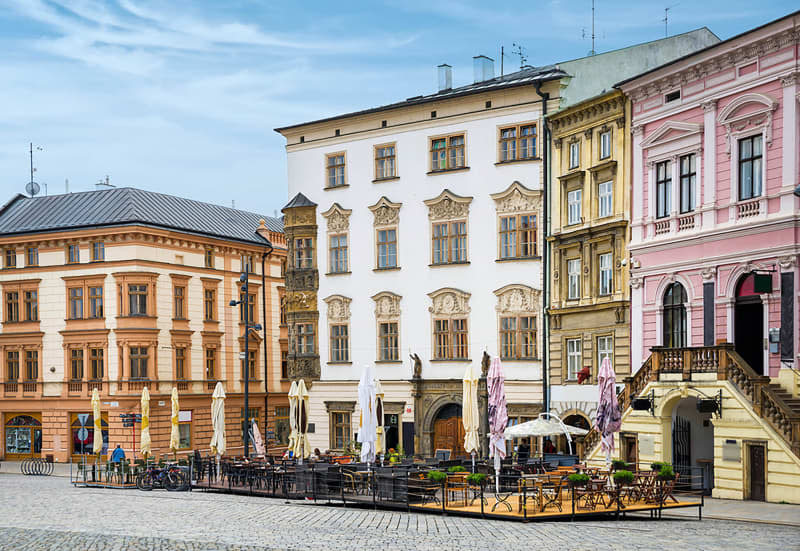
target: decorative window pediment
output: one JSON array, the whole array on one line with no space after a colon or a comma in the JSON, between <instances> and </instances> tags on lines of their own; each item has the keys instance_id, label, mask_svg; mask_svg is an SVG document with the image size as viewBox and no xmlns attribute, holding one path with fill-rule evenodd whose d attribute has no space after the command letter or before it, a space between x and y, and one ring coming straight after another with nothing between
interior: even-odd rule
<instances>
[{"instance_id":1,"label":"decorative window pediment","mask_svg":"<svg viewBox=\"0 0 800 551\"><path fill-rule=\"evenodd\" d=\"M526 212L539 213L541 202L541 191L530 190L517 181L514 181L506 190L496 193L490 195L496 204L496 209L498 213L519 213Z\"/></svg>"},{"instance_id":2,"label":"decorative window pediment","mask_svg":"<svg viewBox=\"0 0 800 551\"><path fill-rule=\"evenodd\" d=\"M342 208L338 203L334 203L331 208L321 214L327 221L327 227L328 231L334 233L345 232L349 230L349 218L353 210Z\"/></svg>"},{"instance_id":3,"label":"decorative window pediment","mask_svg":"<svg viewBox=\"0 0 800 551\"><path fill-rule=\"evenodd\" d=\"M739 96L719 111L718 122L726 128L726 151L730 155L732 133L742 131L749 127L759 127L764 128L766 145L771 145L773 112L778 108L778 102L767 95L756 93L749 93Z\"/></svg>"},{"instance_id":4,"label":"decorative window pediment","mask_svg":"<svg viewBox=\"0 0 800 551\"><path fill-rule=\"evenodd\" d=\"M334 322L346 322L350 320L351 315L350 306L352 299L341 295L332 295L322 300L327 304L327 316L329 321Z\"/></svg>"},{"instance_id":5,"label":"decorative window pediment","mask_svg":"<svg viewBox=\"0 0 800 551\"><path fill-rule=\"evenodd\" d=\"M428 294L432 301L432 306L428 309L432 314L446 316L468 314L470 311L469 303L470 293L453 288L442 288Z\"/></svg>"},{"instance_id":6,"label":"decorative window pediment","mask_svg":"<svg viewBox=\"0 0 800 551\"><path fill-rule=\"evenodd\" d=\"M469 214L469 206L472 201L473 197L464 197L457 195L446 189L435 198L424 201L424 203L429 209L429 220L449 220L461 218L467 218Z\"/></svg>"},{"instance_id":7,"label":"decorative window pediment","mask_svg":"<svg viewBox=\"0 0 800 551\"><path fill-rule=\"evenodd\" d=\"M699 138L699 134L703 132L703 124L689 123L677 121L667 121L660 127L642 141L642 148L646 149L655 146L664 144L695 135Z\"/></svg>"},{"instance_id":8,"label":"decorative window pediment","mask_svg":"<svg viewBox=\"0 0 800 551\"><path fill-rule=\"evenodd\" d=\"M399 319L401 312L400 307L400 303L402 296L396 294L388 291L383 291L371 297L375 302L375 315L377 321L393 321Z\"/></svg>"},{"instance_id":9,"label":"decorative window pediment","mask_svg":"<svg viewBox=\"0 0 800 551\"><path fill-rule=\"evenodd\" d=\"M375 205L368 207L374 216L374 227L396 225L399 219L399 211L403 203L394 203L384 196L382 196Z\"/></svg>"},{"instance_id":10,"label":"decorative window pediment","mask_svg":"<svg viewBox=\"0 0 800 551\"><path fill-rule=\"evenodd\" d=\"M539 313L541 302L541 291L522 284L510 284L494 291L494 293L498 298L498 302L496 308L499 313L506 314Z\"/></svg>"}]
</instances>

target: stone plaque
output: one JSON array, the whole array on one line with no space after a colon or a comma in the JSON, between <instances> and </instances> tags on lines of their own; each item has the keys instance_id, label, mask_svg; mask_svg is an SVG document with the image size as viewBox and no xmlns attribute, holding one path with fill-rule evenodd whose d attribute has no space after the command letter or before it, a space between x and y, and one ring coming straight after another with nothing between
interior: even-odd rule
<instances>
[{"instance_id":1,"label":"stone plaque","mask_svg":"<svg viewBox=\"0 0 800 551\"><path fill-rule=\"evenodd\" d=\"M722 460L724 461L741 462L741 446L739 441L730 439L726 439L723 444L722 451Z\"/></svg>"},{"instance_id":2,"label":"stone plaque","mask_svg":"<svg viewBox=\"0 0 800 551\"><path fill-rule=\"evenodd\" d=\"M638 436L638 441L639 453L640 457L644 456L646 457L650 457L654 456L655 452L655 443L654 436L650 434L641 434L641 432Z\"/></svg>"}]
</instances>

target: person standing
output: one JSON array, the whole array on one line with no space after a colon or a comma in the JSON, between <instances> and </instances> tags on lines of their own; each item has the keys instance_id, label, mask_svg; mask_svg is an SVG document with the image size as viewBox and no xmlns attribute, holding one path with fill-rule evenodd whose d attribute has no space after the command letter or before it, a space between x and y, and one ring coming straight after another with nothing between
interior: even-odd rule
<instances>
[{"instance_id":1,"label":"person standing","mask_svg":"<svg viewBox=\"0 0 800 551\"><path fill-rule=\"evenodd\" d=\"M112 463L119 464L121 460L125 459L125 452L118 443L116 447L113 451L111 458Z\"/></svg>"}]
</instances>

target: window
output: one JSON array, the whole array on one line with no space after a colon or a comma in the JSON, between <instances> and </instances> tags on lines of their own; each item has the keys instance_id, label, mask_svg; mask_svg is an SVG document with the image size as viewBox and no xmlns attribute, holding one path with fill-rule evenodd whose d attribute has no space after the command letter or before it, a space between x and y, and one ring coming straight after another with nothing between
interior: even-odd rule
<instances>
[{"instance_id":1,"label":"window","mask_svg":"<svg viewBox=\"0 0 800 551\"><path fill-rule=\"evenodd\" d=\"M4 268L16 268L16 249L5 249L5 261Z\"/></svg>"},{"instance_id":2,"label":"window","mask_svg":"<svg viewBox=\"0 0 800 551\"><path fill-rule=\"evenodd\" d=\"M513 127L501 130L500 149L500 158L501 162L513 160L517 159L517 127Z\"/></svg>"},{"instance_id":3,"label":"window","mask_svg":"<svg viewBox=\"0 0 800 551\"><path fill-rule=\"evenodd\" d=\"M665 293L663 301L663 346L673 348L681 348L686 346L687 342L687 315L686 310L687 296L684 287L679 283L675 282L668 287Z\"/></svg>"},{"instance_id":4,"label":"window","mask_svg":"<svg viewBox=\"0 0 800 551\"><path fill-rule=\"evenodd\" d=\"M613 291L612 266L612 253L606 253L598 255L599 273L599 295L610 295Z\"/></svg>"},{"instance_id":5,"label":"window","mask_svg":"<svg viewBox=\"0 0 800 551\"><path fill-rule=\"evenodd\" d=\"M295 240L295 268L300 269L309 268L313 267L313 238L300 238Z\"/></svg>"},{"instance_id":6,"label":"window","mask_svg":"<svg viewBox=\"0 0 800 551\"><path fill-rule=\"evenodd\" d=\"M275 439L279 445L287 445L291 429L290 430L289 414L289 408L284 406L275 408L275 415L274 419L275 425Z\"/></svg>"},{"instance_id":7,"label":"window","mask_svg":"<svg viewBox=\"0 0 800 551\"><path fill-rule=\"evenodd\" d=\"M75 244L73 245L68 245L67 250L67 263L80 263L79 245Z\"/></svg>"},{"instance_id":8,"label":"window","mask_svg":"<svg viewBox=\"0 0 800 551\"><path fill-rule=\"evenodd\" d=\"M31 247L26 250L26 266L39 266L39 261L38 248Z\"/></svg>"},{"instance_id":9,"label":"window","mask_svg":"<svg viewBox=\"0 0 800 551\"><path fill-rule=\"evenodd\" d=\"M525 258L537 256L537 236L536 215L525 214L523 215L517 215L501 217L500 222L500 258L504 259L513 258Z\"/></svg>"},{"instance_id":10,"label":"window","mask_svg":"<svg viewBox=\"0 0 800 551\"><path fill-rule=\"evenodd\" d=\"M567 345L567 380L576 380L581 367L581 357L582 353L581 348L581 338L575 339L567 339L566 343Z\"/></svg>"},{"instance_id":11,"label":"window","mask_svg":"<svg viewBox=\"0 0 800 551\"><path fill-rule=\"evenodd\" d=\"M104 316L103 303L103 286L94 286L89 288L89 318L101 318Z\"/></svg>"},{"instance_id":12,"label":"window","mask_svg":"<svg viewBox=\"0 0 800 551\"><path fill-rule=\"evenodd\" d=\"M101 380L104 376L104 350L101 348L93 348L89 350L90 368L90 376L92 380Z\"/></svg>"},{"instance_id":13,"label":"window","mask_svg":"<svg viewBox=\"0 0 800 551\"><path fill-rule=\"evenodd\" d=\"M331 188L343 186L345 185L345 157L344 153L338 153L327 156L327 187Z\"/></svg>"},{"instance_id":14,"label":"window","mask_svg":"<svg viewBox=\"0 0 800 551\"><path fill-rule=\"evenodd\" d=\"M38 351L32 350L26 350L25 353L25 381L34 381L38 379Z\"/></svg>"},{"instance_id":15,"label":"window","mask_svg":"<svg viewBox=\"0 0 800 551\"><path fill-rule=\"evenodd\" d=\"M241 263L241 272L246 273L254 273L254 259L252 255L241 255L240 261Z\"/></svg>"},{"instance_id":16,"label":"window","mask_svg":"<svg viewBox=\"0 0 800 551\"><path fill-rule=\"evenodd\" d=\"M105 259L104 248L104 242L94 242L91 249L92 253L91 256L93 261L102 261Z\"/></svg>"},{"instance_id":17,"label":"window","mask_svg":"<svg viewBox=\"0 0 800 551\"><path fill-rule=\"evenodd\" d=\"M314 354L315 348L315 333L313 324L297 324L296 347L295 349L297 354Z\"/></svg>"},{"instance_id":18,"label":"window","mask_svg":"<svg viewBox=\"0 0 800 551\"><path fill-rule=\"evenodd\" d=\"M206 380L212 381L216 379L216 348L209 347L205 349L205 374Z\"/></svg>"},{"instance_id":19,"label":"window","mask_svg":"<svg viewBox=\"0 0 800 551\"><path fill-rule=\"evenodd\" d=\"M130 379L147 379L148 375L148 347L130 347L129 351L130 365Z\"/></svg>"},{"instance_id":20,"label":"window","mask_svg":"<svg viewBox=\"0 0 800 551\"><path fill-rule=\"evenodd\" d=\"M465 144L464 135L455 135L446 137L433 139L431 141L431 171L438 171L458 169L465 167Z\"/></svg>"},{"instance_id":21,"label":"window","mask_svg":"<svg viewBox=\"0 0 800 551\"><path fill-rule=\"evenodd\" d=\"M70 349L71 380L75 381L79 381L83 379L84 367L83 349Z\"/></svg>"},{"instance_id":22,"label":"window","mask_svg":"<svg viewBox=\"0 0 800 551\"><path fill-rule=\"evenodd\" d=\"M677 90L672 92L665 94L665 97L664 102L667 103L678 100L681 96L680 94L680 90Z\"/></svg>"},{"instance_id":23,"label":"window","mask_svg":"<svg viewBox=\"0 0 800 551\"><path fill-rule=\"evenodd\" d=\"M686 213L694 210L695 206L696 168L695 167L695 154L691 154L680 157L679 163L680 169L680 213Z\"/></svg>"},{"instance_id":24,"label":"window","mask_svg":"<svg viewBox=\"0 0 800 551\"><path fill-rule=\"evenodd\" d=\"M204 266L207 268L214 268L214 254L212 249L206 249L204 255Z\"/></svg>"},{"instance_id":25,"label":"window","mask_svg":"<svg viewBox=\"0 0 800 551\"><path fill-rule=\"evenodd\" d=\"M601 366L603 361L608 358L613 368L613 336L601 336L597 338L597 352L598 356L597 361L598 368Z\"/></svg>"},{"instance_id":26,"label":"window","mask_svg":"<svg viewBox=\"0 0 800 551\"><path fill-rule=\"evenodd\" d=\"M379 361L399 361L399 345L398 322L387 322L379 324Z\"/></svg>"},{"instance_id":27,"label":"window","mask_svg":"<svg viewBox=\"0 0 800 551\"><path fill-rule=\"evenodd\" d=\"M535 317L531 316L525 316L515 317L500 317L500 324L501 357L507 359L515 359L532 358L536 357L536 328Z\"/></svg>"},{"instance_id":28,"label":"window","mask_svg":"<svg viewBox=\"0 0 800 551\"><path fill-rule=\"evenodd\" d=\"M179 411L178 419L179 445L178 444L179 449L188 449L192 447L191 438L191 431L192 411Z\"/></svg>"},{"instance_id":29,"label":"window","mask_svg":"<svg viewBox=\"0 0 800 551\"><path fill-rule=\"evenodd\" d=\"M609 181L598 184L598 217L602 218L610 216L613 214L613 181Z\"/></svg>"},{"instance_id":30,"label":"window","mask_svg":"<svg viewBox=\"0 0 800 551\"><path fill-rule=\"evenodd\" d=\"M397 267L397 244L396 229L383 229L377 231L377 244L378 262L377 264L379 269L392 268Z\"/></svg>"},{"instance_id":31,"label":"window","mask_svg":"<svg viewBox=\"0 0 800 551\"><path fill-rule=\"evenodd\" d=\"M348 270L348 253L347 234L341 234L339 235L333 235L329 237L330 247L330 271L333 273L346 273Z\"/></svg>"},{"instance_id":32,"label":"window","mask_svg":"<svg viewBox=\"0 0 800 551\"><path fill-rule=\"evenodd\" d=\"M282 349L281 354L281 379L288 379L288 351Z\"/></svg>"},{"instance_id":33,"label":"window","mask_svg":"<svg viewBox=\"0 0 800 551\"><path fill-rule=\"evenodd\" d=\"M759 135L739 140L739 200L745 200L761 196L762 192L762 136Z\"/></svg>"},{"instance_id":34,"label":"window","mask_svg":"<svg viewBox=\"0 0 800 551\"><path fill-rule=\"evenodd\" d=\"M351 414L348 412L331 412L331 424L332 428L330 445L331 449L340 450L344 450L350 441L351 436Z\"/></svg>"},{"instance_id":35,"label":"window","mask_svg":"<svg viewBox=\"0 0 800 551\"><path fill-rule=\"evenodd\" d=\"M243 380L248 377L249 372L249 378L251 381L256 379L256 357L257 353L255 350L249 349L248 352L248 358L247 365L246 365L243 357L240 361L241 367L241 375Z\"/></svg>"},{"instance_id":36,"label":"window","mask_svg":"<svg viewBox=\"0 0 800 551\"><path fill-rule=\"evenodd\" d=\"M580 164L580 142L576 141L569 144L569 168L572 169L578 168Z\"/></svg>"},{"instance_id":37,"label":"window","mask_svg":"<svg viewBox=\"0 0 800 551\"><path fill-rule=\"evenodd\" d=\"M663 218L670 215L671 207L671 169L669 161L664 161L656 164L656 218Z\"/></svg>"},{"instance_id":38,"label":"window","mask_svg":"<svg viewBox=\"0 0 800 551\"><path fill-rule=\"evenodd\" d=\"M34 290L23 291L24 308L25 316L25 321L38 321L38 291Z\"/></svg>"},{"instance_id":39,"label":"window","mask_svg":"<svg viewBox=\"0 0 800 551\"><path fill-rule=\"evenodd\" d=\"M246 303L240 306L240 322L243 323L248 322L252 324L255 320L255 294L248 294L247 298ZM245 297L240 293L239 298L241 301L245 301ZM249 317L245 320L245 313Z\"/></svg>"},{"instance_id":40,"label":"window","mask_svg":"<svg viewBox=\"0 0 800 551\"><path fill-rule=\"evenodd\" d=\"M468 355L468 338L467 321L464 317L454 319L446 319L434 320L434 359L467 359Z\"/></svg>"},{"instance_id":41,"label":"window","mask_svg":"<svg viewBox=\"0 0 800 551\"><path fill-rule=\"evenodd\" d=\"M580 298L580 289L581 263L580 259L571 259L567 261L568 281L568 299L575 300Z\"/></svg>"},{"instance_id":42,"label":"window","mask_svg":"<svg viewBox=\"0 0 800 551\"><path fill-rule=\"evenodd\" d=\"M175 286L173 289L174 315L173 313L175 319L181 320L185 319L185 305L186 287L182 286Z\"/></svg>"},{"instance_id":43,"label":"window","mask_svg":"<svg viewBox=\"0 0 800 551\"><path fill-rule=\"evenodd\" d=\"M519 160L531 159L536 157L536 141L537 135L536 124L524 125L501 129L500 134L500 162Z\"/></svg>"},{"instance_id":44,"label":"window","mask_svg":"<svg viewBox=\"0 0 800 551\"><path fill-rule=\"evenodd\" d=\"M215 319L216 304L215 301L215 290L211 289L204 289L204 321L214 321Z\"/></svg>"},{"instance_id":45,"label":"window","mask_svg":"<svg viewBox=\"0 0 800 551\"><path fill-rule=\"evenodd\" d=\"M69 288L69 319L82 319L84 311L83 302L83 288Z\"/></svg>"},{"instance_id":46,"label":"window","mask_svg":"<svg viewBox=\"0 0 800 551\"><path fill-rule=\"evenodd\" d=\"M600 159L605 159L610 157L611 153L611 131L605 131L600 134Z\"/></svg>"},{"instance_id":47,"label":"window","mask_svg":"<svg viewBox=\"0 0 800 551\"><path fill-rule=\"evenodd\" d=\"M392 144L375 147L375 180L393 178L396 176L396 171L395 162L396 160L395 145Z\"/></svg>"},{"instance_id":48,"label":"window","mask_svg":"<svg viewBox=\"0 0 800 551\"><path fill-rule=\"evenodd\" d=\"M17 381L19 378L19 363L20 359L19 355L19 351L8 351L6 357L6 377L8 381Z\"/></svg>"},{"instance_id":49,"label":"window","mask_svg":"<svg viewBox=\"0 0 800 551\"><path fill-rule=\"evenodd\" d=\"M130 309L128 314L131 316L147 316L147 285L141 284L129 284L128 287Z\"/></svg>"},{"instance_id":50,"label":"window","mask_svg":"<svg viewBox=\"0 0 800 551\"><path fill-rule=\"evenodd\" d=\"M467 262L467 244L466 221L437 223L433 225L432 246L432 250L433 264L442 264L463 262Z\"/></svg>"},{"instance_id":51,"label":"window","mask_svg":"<svg viewBox=\"0 0 800 551\"><path fill-rule=\"evenodd\" d=\"M6 298L6 313L5 322L19 322L19 292L15 291L11 292L6 292L5 296Z\"/></svg>"},{"instance_id":52,"label":"window","mask_svg":"<svg viewBox=\"0 0 800 551\"><path fill-rule=\"evenodd\" d=\"M349 346L348 325L344 324L330 325L330 334L331 362L349 362Z\"/></svg>"},{"instance_id":53,"label":"window","mask_svg":"<svg viewBox=\"0 0 800 551\"><path fill-rule=\"evenodd\" d=\"M569 225L581 223L582 215L581 211L582 191L581 189L574 189L576 190L569 191L567 196L568 208L568 223Z\"/></svg>"},{"instance_id":54,"label":"window","mask_svg":"<svg viewBox=\"0 0 800 551\"><path fill-rule=\"evenodd\" d=\"M175 353L175 379L185 379L186 371L185 372L186 360L186 347L177 347L174 349Z\"/></svg>"}]
</instances>

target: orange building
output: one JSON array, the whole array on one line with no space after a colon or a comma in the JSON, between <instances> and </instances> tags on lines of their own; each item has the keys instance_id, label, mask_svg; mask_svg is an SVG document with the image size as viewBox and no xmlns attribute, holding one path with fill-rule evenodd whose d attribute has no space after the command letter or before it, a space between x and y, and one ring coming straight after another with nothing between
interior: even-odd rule
<instances>
[{"instance_id":1,"label":"orange building","mask_svg":"<svg viewBox=\"0 0 800 551\"><path fill-rule=\"evenodd\" d=\"M225 386L229 453L243 453L244 378L249 372L249 417L258 419L260 430L283 441L288 425L285 325L281 325L281 302L286 249L282 220L239 210L132 188L118 188L44 197L15 196L0 209L2 327L0 334L0 424L3 458L50 457L59 462L76 461L92 449L93 432L90 399L93 388L100 390L105 449L121 444L130 458L140 429L123 428L120 413L138 413L142 388L150 391L152 450L155 454L168 454L172 387L179 389L181 449L209 450L211 393L218 380ZM249 335L249 357L245 360L243 310L228 303L241 297L240 273L248 271L248 314L264 328Z\"/></svg>"}]
</instances>

